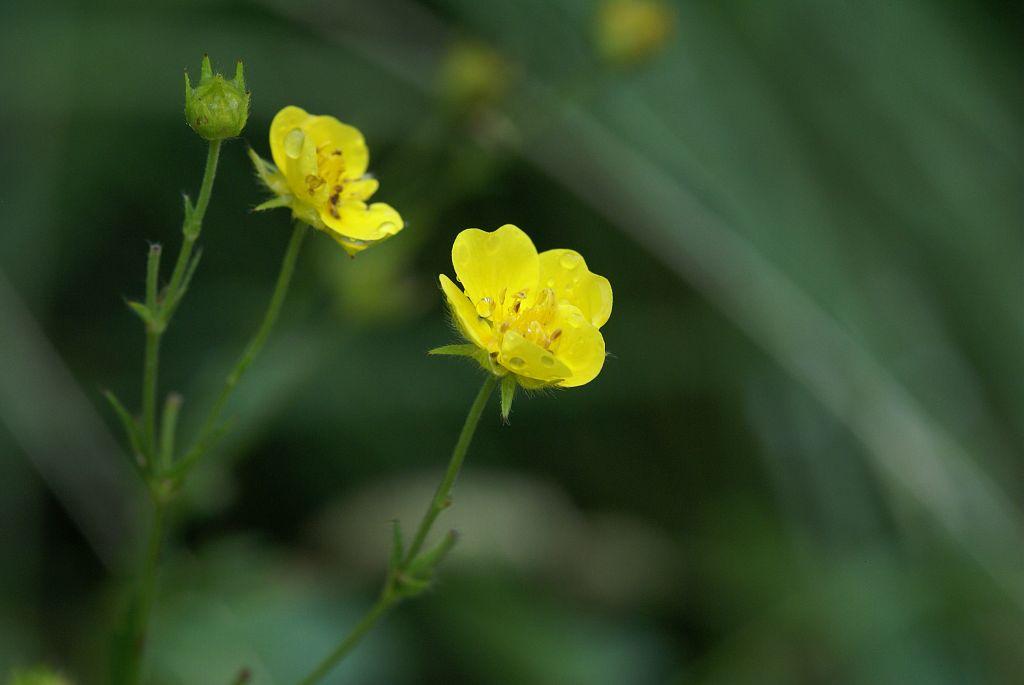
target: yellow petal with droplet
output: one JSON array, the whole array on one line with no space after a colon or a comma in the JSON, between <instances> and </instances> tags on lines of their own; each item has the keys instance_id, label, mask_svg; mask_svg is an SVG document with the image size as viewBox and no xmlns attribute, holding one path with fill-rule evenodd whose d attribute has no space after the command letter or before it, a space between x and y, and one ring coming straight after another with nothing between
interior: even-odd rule
<instances>
[{"instance_id":1,"label":"yellow petal with droplet","mask_svg":"<svg viewBox=\"0 0 1024 685\"><path fill-rule=\"evenodd\" d=\"M591 272L582 256L573 250L563 249L552 249L539 254L539 282L541 288L552 288L559 300L578 307L590 323L598 328L604 325L609 318L612 309L613 297L610 282L604 277Z\"/></svg>"},{"instance_id":2,"label":"yellow petal with droplet","mask_svg":"<svg viewBox=\"0 0 1024 685\"><path fill-rule=\"evenodd\" d=\"M273 161L280 171L284 171L287 158L285 152L284 139L295 128L301 129L303 125L311 116L304 109L294 106L287 106L277 113L271 123L269 134L269 140Z\"/></svg>"},{"instance_id":3,"label":"yellow petal with droplet","mask_svg":"<svg viewBox=\"0 0 1024 685\"><path fill-rule=\"evenodd\" d=\"M590 382L601 372L606 356L604 339L597 327L591 324L580 309L571 305L560 305L557 319L552 325L561 331L558 341L552 346L559 361L571 369L572 374L559 384L563 387L576 387Z\"/></svg>"},{"instance_id":4,"label":"yellow petal with droplet","mask_svg":"<svg viewBox=\"0 0 1024 685\"><path fill-rule=\"evenodd\" d=\"M486 350L490 350L490 346L494 342L490 327L478 318L474 305L469 299L448 276L441 274L439 280L443 291L449 304L455 322L466 339Z\"/></svg>"},{"instance_id":5,"label":"yellow petal with droplet","mask_svg":"<svg viewBox=\"0 0 1024 685\"><path fill-rule=\"evenodd\" d=\"M322 204L326 199L328 190L325 183L317 175L318 168L314 141L299 128L294 128L285 135L283 140L284 154L284 165L280 168L284 175L291 191L298 201L314 205Z\"/></svg>"},{"instance_id":6,"label":"yellow petal with droplet","mask_svg":"<svg viewBox=\"0 0 1024 685\"><path fill-rule=\"evenodd\" d=\"M395 235L403 229L404 223L398 212L389 205L382 203L373 203L368 205L364 202L351 200L338 203L338 217L334 217L327 206L320 209L320 218L330 231L357 241L376 241Z\"/></svg>"},{"instance_id":7,"label":"yellow petal with droplet","mask_svg":"<svg viewBox=\"0 0 1024 685\"><path fill-rule=\"evenodd\" d=\"M570 377L573 373L570 367L546 349L530 341L514 330L509 330L503 336L499 353L499 363L504 367L521 376L541 381L552 382Z\"/></svg>"},{"instance_id":8,"label":"yellow petal with droplet","mask_svg":"<svg viewBox=\"0 0 1024 685\"><path fill-rule=\"evenodd\" d=\"M519 228L510 224L503 226L492 232L487 232L477 229L467 229L459 233L454 242L452 253L453 266L467 296L475 303L487 296L497 303L518 292L531 292L536 289L539 270L537 252L530 238Z\"/></svg>"}]
</instances>

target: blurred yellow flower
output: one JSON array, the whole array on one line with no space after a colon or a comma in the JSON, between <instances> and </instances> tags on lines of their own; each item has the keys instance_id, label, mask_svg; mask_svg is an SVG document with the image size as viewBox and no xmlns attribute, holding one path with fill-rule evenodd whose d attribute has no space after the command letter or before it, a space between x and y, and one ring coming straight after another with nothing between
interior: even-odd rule
<instances>
[{"instance_id":1,"label":"blurred yellow flower","mask_svg":"<svg viewBox=\"0 0 1024 685\"><path fill-rule=\"evenodd\" d=\"M611 63L626 66L635 65L657 54L673 35L676 17L674 8L663 0L605 0L600 6L596 19L596 41L601 54Z\"/></svg>"},{"instance_id":2,"label":"blurred yellow flower","mask_svg":"<svg viewBox=\"0 0 1024 685\"><path fill-rule=\"evenodd\" d=\"M538 254L530 238L516 226L506 225L492 232L475 229L464 230L455 239L452 251L453 265L462 290L446 275L440 275L440 282L460 331L471 342L486 352L490 370L499 375L512 372L523 387L559 386L574 387L588 383L598 375L605 361L605 343L600 329L609 318L612 307L612 290L608 279L590 272L582 256L573 250L555 249Z\"/></svg>"},{"instance_id":3,"label":"blurred yellow flower","mask_svg":"<svg viewBox=\"0 0 1024 685\"><path fill-rule=\"evenodd\" d=\"M366 174L370 153L359 130L332 117L311 115L299 107L289 106L277 113L271 124L269 138L273 164L264 160L250 149L250 156L262 181L276 196L257 207L257 211L283 206L290 208L295 218L331 235L352 255L401 231L405 224L397 211L385 203L366 203L379 187L378 181Z\"/></svg>"}]
</instances>

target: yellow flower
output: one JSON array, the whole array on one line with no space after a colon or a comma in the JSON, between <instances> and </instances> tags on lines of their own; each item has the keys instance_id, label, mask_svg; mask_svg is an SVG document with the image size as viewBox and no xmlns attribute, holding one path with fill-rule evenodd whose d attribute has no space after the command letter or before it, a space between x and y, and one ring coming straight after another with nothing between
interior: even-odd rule
<instances>
[{"instance_id":1,"label":"yellow flower","mask_svg":"<svg viewBox=\"0 0 1024 685\"><path fill-rule=\"evenodd\" d=\"M676 16L673 8L663 0L605 0L599 7L596 25L596 39L601 54L611 63L623 66L635 65L657 54L666 44L674 32Z\"/></svg>"},{"instance_id":2,"label":"yellow flower","mask_svg":"<svg viewBox=\"0 0 1024 685\"><path fill-rule=\"evenodd\" d=\"M538 254L530 238L516 226L506 225L492 232L475 229L464 230L456 237L452 251L453 266L463 291L446 275L440 275L440 282L456 323L466 339L486 352L489 369L498 375L513 374L523 387L557 386L574 387L588 383L598 375L605 361L605 343L600 329L609 318L612 307L612 290L608 279L590 272L582 256L573 250L555 249Z\"/></svg>"},{"instance_id":3,"label":"yellow flower","mask_svg":"<svg viewBox=\"0 0 1024 685\"><path fill-rule=\"evenodd\" d=\"M290 207L295 218L329 234L351 255L402 230L404 224L398 212L385 203L366 203L379 187L378 181L366 174L370 153L359 130L332 117L311 115L299 107L289 106L277 113L271 124L269 138L273 165L250 150L250 156L262 181L276 196L255 209L262 210L278 207Z\"/></svg>"}]
</instances>

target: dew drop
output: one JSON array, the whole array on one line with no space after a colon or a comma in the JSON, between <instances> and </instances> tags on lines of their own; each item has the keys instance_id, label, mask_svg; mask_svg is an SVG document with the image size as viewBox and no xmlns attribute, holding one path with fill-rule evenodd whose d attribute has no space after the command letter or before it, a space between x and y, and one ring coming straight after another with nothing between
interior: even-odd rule
<instances>
[{"instance_id":1,"label":"dew drop","mask_svg":"<svg viewBox=\"0 0 1024 685\"><path fill-rule=\"evenodd\" d=\"M479 316L485 318L489 318L493 313L495 306L494 301L489 297L483 297L476 304L476 310Z\"/></svg>"},{"instance_id":2,"label":"dew drop","mask_svg":"<svg viewBox=\"0 0 1024 685\"><path fill-rule=\"evenodd\" d=\"M378 229L380 233L387 235L394 235L399 231L397 224L390 222L385 222L380 225Z\"/></svg>"},{"instance_id":3,"label":"dew drop","mask_svg":"<svg viewBox=\"0 0 1024 685\"><path fill-rule=\"evenodd\" d=\"M513 357L508 360L508 365L515 369L522 369L526 364L525 360L520 357Z\"/></svg>"},{"instance_id":4,"label":"dew drop","mask_svg":"<svg viewBox=\"0 0 1024 685\"><path fill-rule=\"evenodd\" d=\"M551 367L555 365L555 359L551 356L545 355L541 357L541 362L544 366Z\"/></svg>"},{"instance_id":5,"label":"dew drop","mask_svg":"<svg viewBox=\"0 0 1024 685\"><path fill-rule=\"evenodd\" d=\"M575 269L578 265L580 261L579 255L569 252L567 252L560 257L559 262L563 269L570 270Z\"/></svg>"},{"instance_id":6,"label":"dew drop","mask_svg":"<svg viewBox=\"0 0 1024 685\"><path fill-rule=\"evenodd\" d=\"M284 149L287 156L292 159L298 159L301 154L305 139L305 135L300 128L294 128L285 136L284 143Z\"/></svg>"}]
</instances>

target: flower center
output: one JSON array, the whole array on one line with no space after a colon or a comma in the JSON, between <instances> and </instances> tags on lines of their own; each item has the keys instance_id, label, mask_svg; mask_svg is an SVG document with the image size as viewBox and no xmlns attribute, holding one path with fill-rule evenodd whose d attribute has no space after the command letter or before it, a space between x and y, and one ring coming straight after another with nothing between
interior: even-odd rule
<instances>
[{"instance_id":1,"label":"flower center","mask_svg":"<svg viewBox=\"0 0 1024 685\"><path fill-rule=\"evenodd\" d=\"M317 170L315 174L309 174L304 178L309 195L327 203L329 213L335 218L339 218L338 205L346 183L344 176L346 168L343 151L329 141L316 147ZM299 156L304 142L305 133L297 127L289 133L285 140L285 153L296 160ZM321 194L327 194L325 199Z\"/></svg>"},{"instance_id":2,"label":"flower center","mask_svg":"<svg viewBox=\"0 0 1024 685\"><path fill-rule=\"evenodd\" d=\"M528 290L523 290L510 295L504 288L496 301L490 297L483 297L475 305L479 316L489 321L496 336L499 348L506 333L510 331L515 331L531 342L549 351L554 351L562 334L561 328L551 328L558 311L557 298L553 289L545 288L540 291L535 302L530 306L526 306Z\"/></svg>"}]
</instances>

